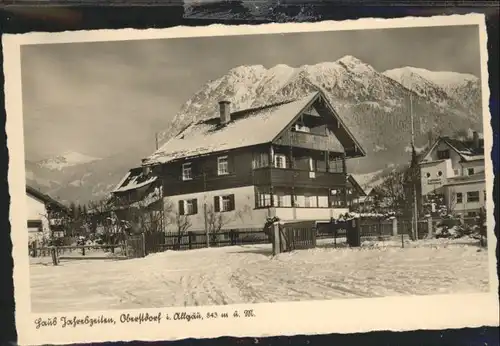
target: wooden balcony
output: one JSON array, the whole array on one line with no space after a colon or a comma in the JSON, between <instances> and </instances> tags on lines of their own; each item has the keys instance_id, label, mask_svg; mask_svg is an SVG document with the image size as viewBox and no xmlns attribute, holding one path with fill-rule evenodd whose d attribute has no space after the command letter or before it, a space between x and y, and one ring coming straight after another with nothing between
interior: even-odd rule
<instances>
[{"instance_id":1,"label":"wooden balcony","mask_svg":"<svg viewBox=\"0 0 500 346\"><path fill-rule=\"evenodd\" d=\"M264 168L259 168L254 170L254 175L253 179L255 185L267 185L295 187L305 187L328 188L346 185L346 179L344 173L318 172L312 172L303 170L291 169L285 169L270 167L266 167Z\"/></svg>"},{"instance_id":2,"label":"wooden balcony","mask_svg":"<svg viewBox=\"0 0 500 346\"><path fill-rule=\"evenodd\" d=\"M291 131L286 133L282 137L275 141L275 144L279 145L283 145L308 149L313 150L336 152L340 153L344 152L344 149L338 140L334 137L309 133Z\"/></svg>"}]
</instances>

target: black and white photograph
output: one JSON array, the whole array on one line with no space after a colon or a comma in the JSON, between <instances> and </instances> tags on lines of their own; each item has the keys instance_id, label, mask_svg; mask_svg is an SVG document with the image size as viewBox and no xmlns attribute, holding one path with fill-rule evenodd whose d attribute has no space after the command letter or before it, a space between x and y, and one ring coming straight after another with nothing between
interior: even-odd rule
<instances>
[{"instance_id":1,"label":"black and white photograph","mask_svg":"<svg viewBox=\"0 0 500 346\"><path fill-rule=\"evenodd\" d=\"M4 39L4 48L19 39L11 57L6 56L7 105L7 127L11 165L9 177L13 208L19 208L12 228L15 260L16 305L22 299L31 317L27 325L46 334L52 321L47 315L135 311L117 318L119 323L144 309L161 309L166 320L170 310L174 320L208 320L222 313L216 307L244 306L240 313L259 319L257 306L284 306L291 312L294 302L319 304L361 302L384 298L429 297L439 306L440 296L488 297L496 292L492 197L491 131L489 117L484 18L473 16L454 16L457 25L442 18L415 20L404 26L405 19L383 21L371 28L367 19L344 30L339 24L298 24L299 29L287 30L287 24L277 24L267 33L265 26L190 28L185 35L160 35L169 29L138 33L131 31L102 32L19 35ZM355 314L380 320L380 312L357 307ZM474 315L474 299L462 301L461 309ZM486 321L499 310L493 298L490 311L484 311ZM244 327L234 321L221 335ZM300 318L314 328L310 310ZM276 316L267 316L265 322L281 320L277 309ZM89 334L93 330L75 328L75 333ZM404 321L407 315L391 316ZM430 304L418 313L432 310ZM8 69L17 59L17 68Z\"/></svg>"}]
</instances>

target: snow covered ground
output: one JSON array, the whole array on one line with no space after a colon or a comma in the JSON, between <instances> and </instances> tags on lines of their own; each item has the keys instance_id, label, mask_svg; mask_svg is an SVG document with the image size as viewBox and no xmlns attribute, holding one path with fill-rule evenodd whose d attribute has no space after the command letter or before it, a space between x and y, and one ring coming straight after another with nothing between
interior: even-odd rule
<instances>
[{"instance_id":1,"label":"snow covered ground","mask_svg":"<svg viewBox=\"0 0 500 346\"><path fill-rule=\"evenodd\" d=\"M407 243L401 248L401 242L374 242L357 249L333 248L330 240L321 240L318 248L271 256L271 244L235 246L177 252L171 251L150 255L144 258L127 260L94 260L62 261L59 266L52 266L48 260L32 259L31 278L32 312L61 312L68 311L117 309L229 304L389 296L394 295L416 295L488 291L488 263L487 252L476 245L477 241L470 239L454 240L432 240Z\"/></svg>"}]
</instances>

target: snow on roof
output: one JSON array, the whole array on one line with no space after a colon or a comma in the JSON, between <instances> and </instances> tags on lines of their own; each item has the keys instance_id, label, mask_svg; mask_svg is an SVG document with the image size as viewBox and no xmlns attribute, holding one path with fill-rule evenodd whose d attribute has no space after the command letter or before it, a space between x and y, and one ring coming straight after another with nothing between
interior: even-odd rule
<instances>
[{"instance_id":1,"label":"snow on roof","mask_svg":"<svg viewBox=\"0 0 500 346\"><path fill-rule=\"evenodd\" d=\"M293 119L298 114L311 103L319 92L314 92L300 99L237 112L231 114L232 119L226 126L221 126L218 116L192 124L182 132L167 142L149 157L144 160L143 164L159 164L186 157L202 155L214 152L239 148L271 142Z\"/></svg>"},{"instance_id":2,"label":"snow on roof","mask_svg":"<svg viewBox=\"0 0 500 346\"><path fill-rule=\"evenodd\" d=\"M448 178L448 180L446 184L443 185L455 185L464 183L483 182L485 181L485 173L481 172L476 174L465 176L459 176Z\"/></svg>"},{"instance_id":3,"label":"snow on roof","mask_svg":"<svg viewBox=\"0 0 500 346\"><path fill-rule=\"evenodd\" d=\"M432 152L441 141L443 141L449 145L453 150L457 152L464 161L469 161L484 160L484 139L479 138L479 145L477 148L474 144L474 141L471 139L459 139L447 137L440 137L433 145L429 147L425 154L421 156L423 160Z\"/></svg>"},{"instance_id":4,"label":"snow on roof","mask_svg":"<svg viewBox=\"0 0 500 346\"><path fill-rule=\"evenodd\" d=\"M484 155L463 155L463 159L466 161L471 161L484 160Z\"/></svg>"},{"instance_id":5,"label":"snow on roof","mask_svg":"<svg viewBox=\"0 0 500 346\"><path fill-rule=\"evenodd\" d=\"M43 202L47 205L56 206L63 211L69 212L69 208L60 202L58 201L46 194L29 185L26 185L26 193L39 200Z\"/></svg>"},{"instance_id":6,"label":"snow on roof","mask_svg":"<svg viewBox=\"0 0 500 346\"><path fill-rule=\"evenodd\" d=\"M157 176L144 175L142 168L135 168L130 170L127 174L112 192L123 192L128 191L142 187L152 183L157 180Z\"/></svg>"}]
</instances>

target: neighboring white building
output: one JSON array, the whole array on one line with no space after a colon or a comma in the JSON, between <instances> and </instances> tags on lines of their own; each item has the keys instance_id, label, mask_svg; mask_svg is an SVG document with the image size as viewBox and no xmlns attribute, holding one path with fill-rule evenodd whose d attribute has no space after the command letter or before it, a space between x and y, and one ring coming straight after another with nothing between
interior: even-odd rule
<instances>
[{"instance_id":1,"label":"neighboring white building","mask_svg":"<svg viewBox=\"0 0 500 346\"><path fill-rule=\"evenodd\" d=\"M54 211L68 211L68 208L52 198L30 186L26 186L27 223L27 227L29 235L29 241L40 240L44 238L47 239L50 237L50 232L56 222L53 215Z\"/></svg>"},{"instance_id":2,"label":"neighboring white building","mask_svg":"<svg viewBox=\"0 0 500 346\"><path fill-rule=\"evenodd\" d=\"M485 187L484 142L477 132L473 132L469 138L463 140L441 137L433 144L423 156L420 162L421 184L422 196L424 200L430 195L443 195L449 210L455 213L466 215L472 215L485 205Z\"/></svg>"}]
</instances>

